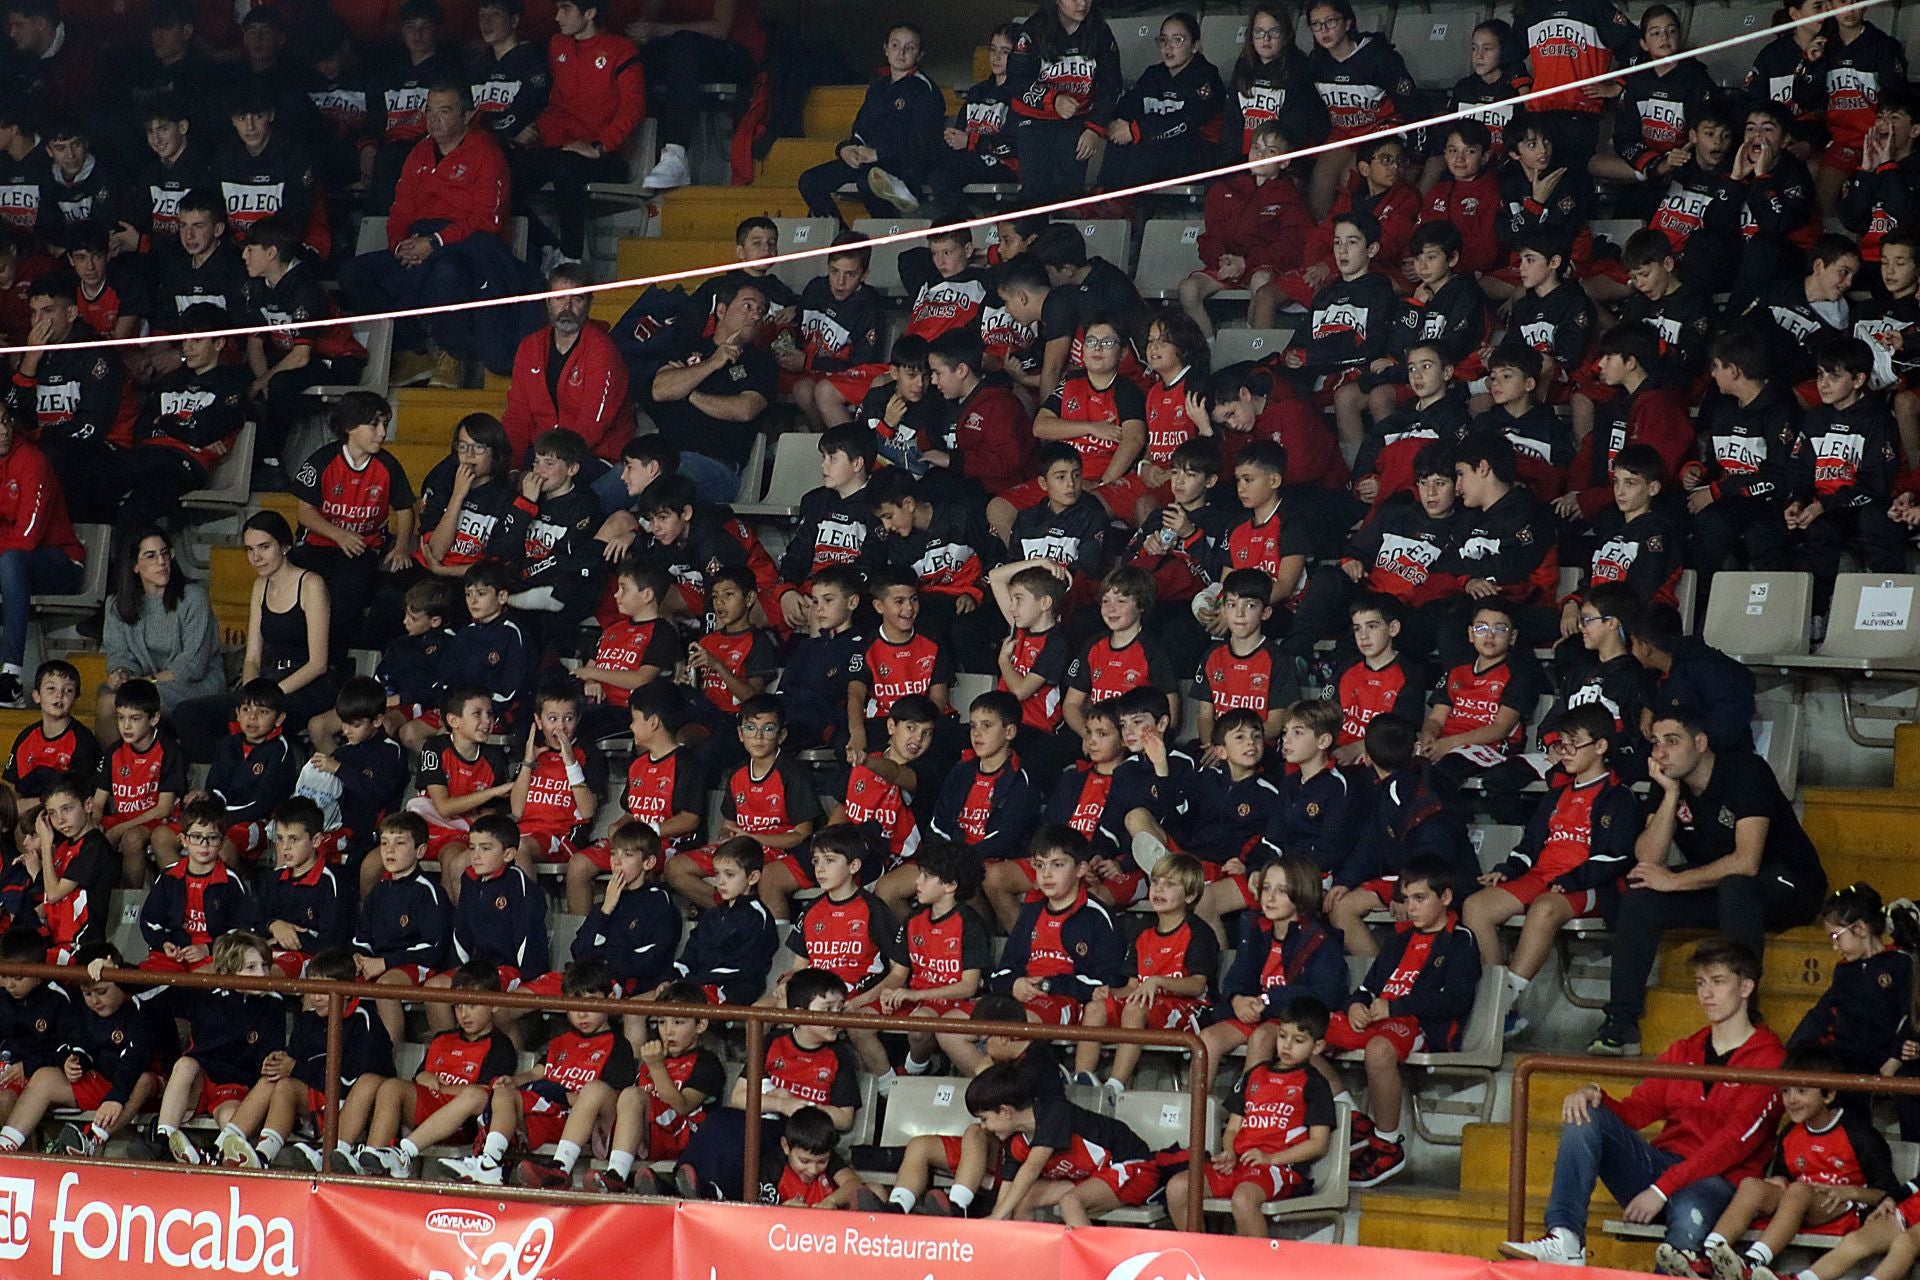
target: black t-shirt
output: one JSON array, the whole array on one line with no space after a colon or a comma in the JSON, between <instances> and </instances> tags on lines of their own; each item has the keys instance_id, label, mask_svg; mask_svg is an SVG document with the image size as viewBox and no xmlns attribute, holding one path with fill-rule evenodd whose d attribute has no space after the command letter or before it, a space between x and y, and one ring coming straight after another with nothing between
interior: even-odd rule
<instances>
[{"instance_id":1,"label":"black t-shirt","mask_svg":"<svg viewBox=\"0 0 1920 1280\"><path fill-rule=\"evenodd\" d=\"M1769 767L1761 757L1749 753L1717 754L1706 790L1696 796L1683 789L1676 818L1675 843L1688 866L1703 866L1734 851L1737 822L1750 817L1771 819L1762 858L1761 875L1778 878L1801 893L1817 896L1824 892L1826 881L1817 853Z\"/></svg>"},{"instance_id":2,"label":"black t-shirt","mask_svg":"<svg viewBox=\"0 0 1920 1280\"><path fill-rule=\"evenodd\" d=\"M692 406L691 395L686 400L656 402L651 412L662 434L681 450L702 454L738 468L745 463L759 427L758 418L744 422L721 421ZM774 357L764 349L748 345L734 364L702 382L695 391L712 396L733 396L757 391L770 405L778 393L778 369ZM687 337L674 355L675 361L706 360L717 348L712 338Z\"/></svg>"}]
</instances>

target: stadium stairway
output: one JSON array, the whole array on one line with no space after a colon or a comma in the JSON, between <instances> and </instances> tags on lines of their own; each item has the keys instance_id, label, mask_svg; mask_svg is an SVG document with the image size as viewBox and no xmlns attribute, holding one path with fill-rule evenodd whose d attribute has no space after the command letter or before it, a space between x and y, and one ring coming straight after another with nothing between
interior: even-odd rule
<instances>
[{"instance_id":1,"label":"stadium stairway","mask_svg":"<svg viewBox=\"0 0 1920 1280\"><path fill-rule=\"evenodd\" d=\"M1886 900L1920 895L1920 782L1920 723L1897 726L1894 741L1894 786L1888 789L1804 787L1804 824L1821 855L1830 883L1836 887L1860 880L1874 884Z\"/></svg>"}]
</instances>

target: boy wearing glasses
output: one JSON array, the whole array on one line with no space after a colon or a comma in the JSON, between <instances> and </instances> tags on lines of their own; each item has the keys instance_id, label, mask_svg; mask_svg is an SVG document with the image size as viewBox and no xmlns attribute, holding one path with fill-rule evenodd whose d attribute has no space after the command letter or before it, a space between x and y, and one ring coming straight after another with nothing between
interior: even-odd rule
<instances>
[{"instance_id":1,"label":"boy wearing glasses","mask_svg":"<svg viewBox=\"0 0 1920 1280\"><path fill-rule=\"evenodd\" d=\"M1497 867L1478 878L1480 888L1465 901L1461 917L1478 942L1483 964L1501 964L1500 926L1513 915L1525 912L1525 922L1508 964L1507 984L1517 1000L1549 958L1557 931L1571 919L1612 914L1622 878L1634 861L1634 848L1644 822L1638 798L1615 778L1607 763L1614 728L1605 708L1591 704L1574 707L1561 718L1550 752L1570 781L1543 798L1516 849ZM1529 1025L1515 1010L1508 1015L1505 1031L1510 1037Z\"/></svg>"},{"instance_id":2,"label":"boy wearing glasses","mask_svg":"<svg viewBox=\"0 0 1920 1280\"><path fill-rule=\"evenodd\" d=\"M1450 803L1468 779L1505 763L1510 752L1524 747L1527 721L1548 681L1530 650L1515 644L1518 633L1510 608L1495 598L1478 605L1468 627L1472 656L1450 669L1429 710L1419 738L1419 752L1428 762L1435 789Z\"/></svg>"},{"instance_id":3,"label":"boy wearing glasses","mask_svg":"<svg viewBox=\"0 0 1920 1280\"><path fill-rule=\"evenodd\" d=\"M1081 346L1085 368L1070 370L1057 390L1043 403L1032 425L1035 440L1069 443L1081 457L1085 491L1100 500L1113 520L1132 522L1135 493L1125 483L1146 444L1146 409L1144 395L1135 383L1121 376L1121 352L1126 342L1118 323L1107 317L1096 317L1087 321ZM1046 496L1041 480L1035 479L1003 496L1016 510L1032 506Z\"/></svg>"}]
</instances>

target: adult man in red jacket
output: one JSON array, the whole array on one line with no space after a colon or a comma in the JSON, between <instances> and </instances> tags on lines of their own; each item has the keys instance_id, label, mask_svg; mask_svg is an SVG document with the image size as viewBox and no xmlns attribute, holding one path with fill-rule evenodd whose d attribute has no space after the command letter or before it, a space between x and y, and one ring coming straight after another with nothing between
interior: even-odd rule
<instances>
[{"instance_id":1,"label":"adult man in red jacket","mask_svg":"<svg viewBox=\"0 0 1920 1280\"><path fill-rule=\"evenodd\" d=\"M590 320L591 294L579 293L547 299L548 325L523 338L517 349L503 422L516 466L523 463L533 440L549 429L562 426L581 435L596 456L615 463L633 430L633 412L628 394L628 371L604 325ZM571 264L555 270L548 278L548 289L578 288L592 283L583 268Z\"/></svg>"},{"instance_id":2,"label":"adult man in red jacket","mask_svg":"<svg viewBox=\"0 0 1920 1280\"><path fill-rule=\"evenodd\" d=\"M514 259L505 239L510 187L507 161L489 130L469 127L473 114L469 87L463 82L438 82L429 89L424 113L428 131L407 156L387 221L387 250L358 255L346 268L343 281L355 311L440 305L538 285L528 269ZM395 375L398 386L425 379L435 386L458 387L478 384L467 372L472 360L492 354L487 364L505 373L514 342L526 329L519 326L485 352L479 340L483 326L511 322L504 308L452 312L431 318L430 324L402 320L396 331L396 347L413 353L427 347L430 359L403 360Z\"/></svg>"},{"instance_id":3,"label":"adult man in red jacket","mask_svg":"<svg viewBox=\"0 0 1920 1280\"><path fill-rule=\"evenodd\" d=\"M1695 1255L1743 1178L1760 1176L1773 1146L1780 1102L1777 1091L1768 1086L1650 1078L1623 1099L1610 1098L1597 1084L1584 1084L1563 1102L1563 1128L1545 1220L1547 1234L1537 1240L1504 1242L1500 1251L1508 1256L1576 1266L1585 1259L1582 1238L1596 1181L1603 1180L1614 1195L1626 1197L1623 1215L1628 1222L1649 1223L1664 1216L1668 1246ZM1690 958L1697 996L1709 1025L1667 1047L1659 1062L1767 1070L1780 1067L1785 1049L1772 1029L1752 1023L1748 1005L1760 976L1760 960L1748 946L1722 936L1703 940ZM1663 1126L1650 1144L1637 1131L1658 1122Z\"/></svg>"},{"instance_id":4,"label":"adult man in red jacket","mask_svg":"<svg viewBox=\"0 0 1920 1280\"><path fill-rule=\"evenodd\" d=\"M16 435L24 417L12 406L0 401L0 614L5 620L0 635L0 706L17 707L23 705L22 670L33 594L76 592L82 581L84 552L70 523L61 487L45 455L33 444Z\"/></svg>"},{"instance_id":5,"label":"adult man in red jacket","mask_svg":"<svg viewBox=\"0 0 1920 1280\"><path fill-rule=\"evenodd\" d=\"M584 246L585 188L591 182L622 182L628 175L623 149L645 115L644 75L637 48L627 37L600 30L604 0L560 0L555 9L556 34L547 46L552 88L547 106L536 119L537 146L514 150L516 184L525 198L551 182L557 196L559 253L569 260L579 260Z\"/></svg>"}]
</instances>

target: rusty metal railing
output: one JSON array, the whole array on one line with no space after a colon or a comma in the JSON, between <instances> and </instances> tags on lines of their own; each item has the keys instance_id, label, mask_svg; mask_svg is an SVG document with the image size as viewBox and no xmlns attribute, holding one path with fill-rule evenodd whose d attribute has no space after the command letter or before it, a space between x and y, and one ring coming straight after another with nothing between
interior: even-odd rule
<instances>
[{"instance_id":1,"label":"rusty metal railing","mask_svg":"<svg viewBox=\"0 0 1920 1280\"><path fill-rule=\"evenodd\" d=\"M521 992L488 992L469 989L375 986L353 982L212 974L207 972L165 973L129 968L105 969L100 980L132 987L175 986L190 988L332 996L326 1018L327 1075L321 1149L330 1153L336 1146L340 1097L340 1066L344 1051L342 1009L346 999L398 1000L428 1004L470 1004L558 1013L595 1011L609 1016L684 1017L743 1024L746 1038L744 1188L757 1188L761 1153L761 1082L765 1071L766 1027L804 1024L900 1033L959 1032L1031 1040L1126 1044L1186 1050L1192 1057L1189 1079L1188 1174L1195 1193L1189 1196L1184 1230L1201 1231L1208 1087L1211 1076L1208 1051L1197 1033L1113 1027L1093 1028L1032 1023L964 1022L860 1013L835 1013L730 1005L695 1005L595 997L548 997ZM83 967L0 963L0 974L67 983L87 981Z\"/></svg>"},{"instance_id":2,"label":"rusty metal railing","mask_svg":"<svg viewBox=\"0 0 1920 1280\"><path fill-rule=\"evenodd\" d=\"M1701 1066L1632 1059L1599 1058L1567 1055L1526 1055L1517 1060L1512 1083L1510 1137L1510 1179L1508 1189L1507 1238L1524 1240L1526 1228L1528 1145L1532 1076L1544 1072L1584 1075L1590 1083L1603 1079L1679 1079L1775 1087L1799 1086L1844 1092L1920 1095L1920 1077L1887 1077L1841 1073Z\"/></svg>"}]
</instances>

